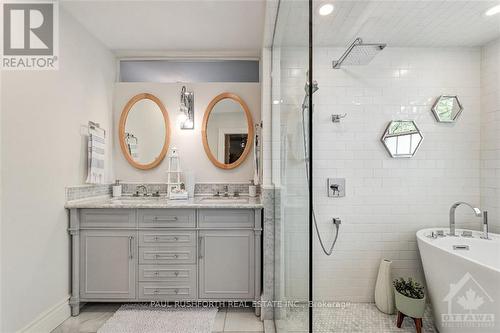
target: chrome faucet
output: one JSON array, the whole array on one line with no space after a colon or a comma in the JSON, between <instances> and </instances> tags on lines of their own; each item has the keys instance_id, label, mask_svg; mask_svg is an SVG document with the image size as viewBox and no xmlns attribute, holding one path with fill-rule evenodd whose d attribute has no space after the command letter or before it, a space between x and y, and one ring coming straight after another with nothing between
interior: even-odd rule
<instances>
[{"instance_id":1,"label":"chrome faucet","mask_svg":"<svg viewBox=\"0 0 500 333\"><path fill-rule=\"evenodd\" d=\"M135 196L139 196L140 195L139 190L142 189L142 194L145 196L147 196L147 187L144 185L139 185L137 186L136 187L136 191Z\"/></svg>"},{"instance_id":2,"label":"chrome faucet","mask_svg":"<svg viewBox=\"0 0 500 333\"><path fill-rule=\"evenodd\" d=\"M457 236L455 230L455 212L457 207L461 205L465 205L470 207L473 210L476 217L482 217L483 215L480 209L476 207L474 207L470 204L465 202L456 202L451 206L449 214L449 218L450 230L449 235L452 236ZM487 214L485 214L486 216L486 225L487 223Z\"/></svg>"},{"instance_id":3,"label":"chrome faucet","mask_svg":"<svg viewBox=\"0 0 500 333\"><path fill-rule=\"evenodd\" d=\"M484 239L490 239L488 233L488 213L487 211L483 211L483 235L479 238Z\"/></svg>"},{"instance_id":4,"label":"chrome faucet","mask_svg":"<svg viewBox=\"0 0 500 333\"><path fill-rule=\"evenodd\" d=\"M224 187L224 197L229 197L229 192L228 187L226 184Z\"/></svg>"}]
</instances>

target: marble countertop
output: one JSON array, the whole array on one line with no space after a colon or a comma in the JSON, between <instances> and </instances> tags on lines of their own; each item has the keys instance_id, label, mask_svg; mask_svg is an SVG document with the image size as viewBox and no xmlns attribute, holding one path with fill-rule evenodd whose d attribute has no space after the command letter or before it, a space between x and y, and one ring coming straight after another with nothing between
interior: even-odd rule
<instances>
[{"instance_id":1,"label":"marble countertop","mask_svg":"<svg viewBox=\"0 0 500 333\"><path fill-rule=\"evenodd\" d=\"M216 198L209 196L200 196L183 200L167 200L166 197L135 197L125 196L117 198L112 198L108 196L102 196L76 200L67 201L64 207L69 209L82 208L127 208L131 209L146 208L215 208L254 209L263 208L260 198L254 198L243 196L236 198Z\"/></svg>"}]
</instances>

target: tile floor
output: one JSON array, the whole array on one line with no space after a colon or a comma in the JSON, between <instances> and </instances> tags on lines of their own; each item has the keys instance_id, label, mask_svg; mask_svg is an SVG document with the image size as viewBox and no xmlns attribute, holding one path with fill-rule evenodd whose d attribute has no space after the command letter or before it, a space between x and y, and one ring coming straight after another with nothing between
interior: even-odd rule
<instances>
[{"instance_id":1,"label":"tile floor","mask_svg":"<svg viewBox=\"0 0 500 333\"><path fill-rule=\"evenodd\" d=\"M387 315L378 311L374 304L368 303L350 303L344 308L316 308L314 316L314 332L319 333L411 333L415 332L414 324L409 319L405 319L403 327L399 330L395 325L395 315ZM114 313L120 306L120 304L94 304L84 305L79 316L69 318L51 333L95 333ZM262 321L256 317L252 308L221 308L217 313L214 325L214 332L253 333L264 332L264 326ZM307 332L307 308L289 309L286 320L276 320L276 329L278 333ZM427 333L433 333L437 332L434 327L430 308L427 308L423 320L423 331Z\"/></svg>"},{"instance_id":2,"label":"tile floor","mask_svg":"<svg viewBox=\"0 0 500 333\"><path fill-rule=\"evenodd\" d=\"M121 304L94 304L86 304L82 309L79 316L69 318L54 330L51 333L96 333L99 328L103 325L105 321L111 317ZM263 332L264 330L263 322L254 314L253 308L223 308L218 310L214 325L214 332L252 333Z\"/></svg>"},{"instance_id":3,"label":"tile floor","mask_svg":"<svg viewBox=\"0 0 500 333\"><path fill-rule=\"evenodd\" d=\"M403 325L400 329L396 327L396 315L388 315L380 312L373 303L348 303L345 308L325 307L319 308L315 308L313 315L313 329L315 333L415 333L415 328L414 323L408 317L404 320ZM288 310L286 320L276 320L276 331L279 333L290 333L307 332L308 318L307 307L296 307ZM428 306L424 315L423 322L423 332L428 333L436 333L433 323L431 310Z\"/></svg>"}]
</instances>

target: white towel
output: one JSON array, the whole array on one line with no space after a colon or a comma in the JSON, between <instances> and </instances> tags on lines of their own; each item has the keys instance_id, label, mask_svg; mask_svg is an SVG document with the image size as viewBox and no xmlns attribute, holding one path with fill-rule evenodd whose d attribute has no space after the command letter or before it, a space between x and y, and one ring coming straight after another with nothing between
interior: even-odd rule
<instances>
[{"instance_id":1,"label":"white towel","mask_svg":"<svg viewBox=\"0 0 500 333\"><path fill-rule=\"evenodd\" d=\"M105 131L99 128L89 129L88 148L88 174L86 182L90 184L104 184L105 180L104 168L105 154Z\"/></svg>"},{"instance_id":2,"label":"white towel","mask_svg":"<svg viewBox=\"0 0 500 333\"><path fill-rule=\"evenodd\" d=\"M137 161L138 159L139 161L138 145L135 143L129 143L128 146L129 152L133 159Z\"/></svg>"}]
</instances>

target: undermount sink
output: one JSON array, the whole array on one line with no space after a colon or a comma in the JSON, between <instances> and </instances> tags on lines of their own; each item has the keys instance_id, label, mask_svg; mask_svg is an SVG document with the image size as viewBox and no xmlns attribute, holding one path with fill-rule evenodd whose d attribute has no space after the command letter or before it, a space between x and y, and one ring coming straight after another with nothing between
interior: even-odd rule
<instances>
[{"instance_id":1,"label":"undermount sink","mask_svg":"<svg viewBox=\"0 0 500 333\"><path fill-rule=\"evenodd\" d=\"M116 198L112 198L111 201L112 203L123 204L127 204L131 203L134 204L141 203L156 202L160 200L166 200L165 197L118 197Z\"/></svg>"},{"instance_id":2,"label":"undermount sink","mask_svg":"<svg viewBox=\"0 0 500 333\"><path fill-rule=\"evenodd\" d=\"M248 203L248 199L246 198L226 197L203 197L198 199L199 202L204 203L216 203L214 204L221 203Z\"/></svg>"}]
</instances>

